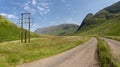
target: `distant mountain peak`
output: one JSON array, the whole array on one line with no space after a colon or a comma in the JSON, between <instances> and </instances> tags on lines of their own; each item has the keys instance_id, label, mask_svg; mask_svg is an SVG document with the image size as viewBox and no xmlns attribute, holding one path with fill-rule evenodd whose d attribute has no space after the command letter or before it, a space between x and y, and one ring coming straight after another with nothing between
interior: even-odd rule
<instances>
[{"instance_id":1,"label":"distant mountain peak","mask_svg":"<svg viewBox=\"0 0 120 67\"><path fill-rule=\"evenodd\" d=\"M75 24L60 24L62 25L51 26L37 29L36 31L35 29L35 33L40 34L54 35L68 35L73 33L77 30L79 26Z\"/></svg>"},{"instance_id":2,"label":"distant mountain peak","mask_svg":"<svg viewBox=\"0 0 120 67\"><path fill-rule=\"evenodd\" d=\"M94 14L93 16L93 13L88 13L82 22L82 23L77 30L78 32L81 28L81 27L87 24L89 24L90 21L89 21L92 17L93 19Z\"/></svg>"}]
</instances>

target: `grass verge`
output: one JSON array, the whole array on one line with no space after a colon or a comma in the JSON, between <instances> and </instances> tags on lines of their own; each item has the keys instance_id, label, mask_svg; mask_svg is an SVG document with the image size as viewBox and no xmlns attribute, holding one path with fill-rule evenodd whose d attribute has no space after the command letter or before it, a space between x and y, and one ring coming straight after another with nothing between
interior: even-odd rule
<instances>
[{"instance_id":1,"label":"grass verge","mask_svg":"<svg viewBox=\"0 0 120 67\"><path fill-rule=\"evenodd\" d=\"M101 63L101 66L99 67L120 67L119 63L117 61L113 60L110 50L110 49L107 43L102 39L99 39L98 37L98 43L97 47L98 49L98 53L99 59Z\"/></svg>"},{"instance_id":2,"label":"grass verge","mask_svg":"<svg viewBox=\"0 0 120 67\"><path fill-rule=\"evenodd\" d=\"M75 47L83 43L88 40L90 39L86 37L72 36L65 36L67 37L63 36L62 37L56 36L44 36L44 37L33 39L32 38L31 43L27 44L22 44L18 42L10 42L0 43L0 67L14 67L18 64L20 64L33 61L36 60L48 57L59 53L70 49Z\"/></svg>"},{"instance_id":3,"label":"grass verge","mask_svg":"<svg viewBox=\"0 0 120 67\"><path fill-rule=\"evenodd\" d=\"M115 40L120 41L120 36L105 36L105 38L107 38Z\"/></svg>"}]
</instances>

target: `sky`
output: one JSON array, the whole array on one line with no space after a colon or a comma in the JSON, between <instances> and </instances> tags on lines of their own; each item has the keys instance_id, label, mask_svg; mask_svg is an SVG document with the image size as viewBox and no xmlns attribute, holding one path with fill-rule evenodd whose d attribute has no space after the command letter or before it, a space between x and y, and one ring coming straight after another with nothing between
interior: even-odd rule
<instances>
[{"instance_id":1,"label":"sky","mask_svg":"<svg viewBox=\"0 0 120 67\"><path fill-rule=\"evenodd\" d=\"M92 13L94 14L100 10L113 4L116 2L120 1L118 0L0 0L0 15L4 16L10 20L14 23L16 24L20 21L18 20L20 17L21 13L22 13L30 12L31 13L31 17L34 18L34 24L33 23L32 27L31 31L33 31L37 29L38 28L46 27L48 26L57 25L65 23L76 24L80 25L84 18L88 13ZM33 20L31 20L32 22L33 22Z\"/></svg>"}]
</instances>

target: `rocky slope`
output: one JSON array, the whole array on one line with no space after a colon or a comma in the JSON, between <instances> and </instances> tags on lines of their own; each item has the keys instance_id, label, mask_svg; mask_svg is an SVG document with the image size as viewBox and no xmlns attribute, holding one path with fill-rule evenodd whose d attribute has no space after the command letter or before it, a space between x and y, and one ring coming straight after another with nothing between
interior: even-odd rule
<instances>
[{"instance_id":1,"label":"rocky slope","mask_svg":"<svg viewBox=\"0 0 120 67\"><path fill-rule=\"evenodd\" d=\"M114 36L112 35L116 36L120 35L119 32L120 34L120 1L112 5L101 10L94 15L91 13L88 14L83 21L81 25L78 29L76 34L79 35L85 35L83 34L87 35L85 34L90 35L110 35Z\"/></svg>"}]
</instances>

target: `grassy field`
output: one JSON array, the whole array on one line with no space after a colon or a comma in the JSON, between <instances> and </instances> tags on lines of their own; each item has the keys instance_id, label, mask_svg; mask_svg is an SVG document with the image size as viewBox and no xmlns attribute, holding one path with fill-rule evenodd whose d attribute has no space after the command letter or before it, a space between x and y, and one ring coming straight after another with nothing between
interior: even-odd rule
<instances>
[{"instance_id":1,"label":"grassy field","mask_svg":"<svg viewBox=\"0 0 120 67\"><path fill-rule=\"evenodd\" d=\"M98 39L98 46L97 44L98 52L98 56L101 63L101 67L120 67L120 64L116 61L112 59L112 55L111 55L109 46L108 45L104 40L100 39Z\"/></svg>"},{"instance_id":2,"label":"grassy field","mask_svg":"<svg viewBox=\"0 0 120 67\"><path fill-rule=\"evenodd\" d=\"M20 64L27 62L28 62L44 58L54 55L67 50L79 45L90 39L90 38L83 37L77 36L70 36L64 37L66 36L61 37L57 36L41 36L41 38L35 38L31 40L31 43L27 44L21 44L20 42L16 41L8 42L0 43L0 67L15 67L15 65Z\"/></svg>"}]
</instances>

